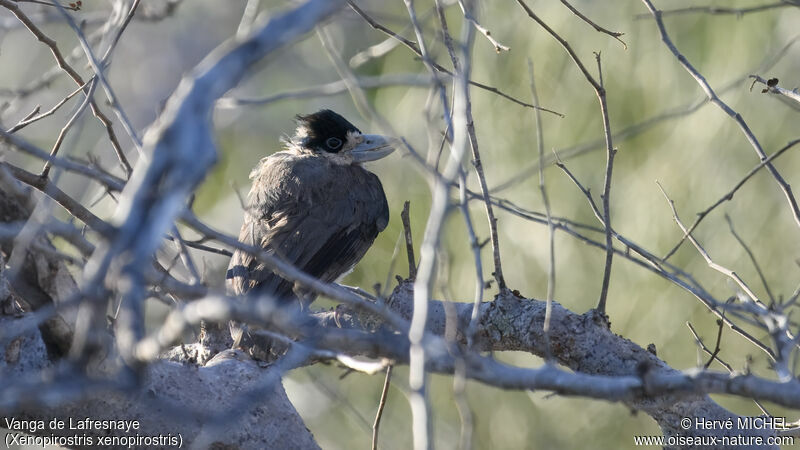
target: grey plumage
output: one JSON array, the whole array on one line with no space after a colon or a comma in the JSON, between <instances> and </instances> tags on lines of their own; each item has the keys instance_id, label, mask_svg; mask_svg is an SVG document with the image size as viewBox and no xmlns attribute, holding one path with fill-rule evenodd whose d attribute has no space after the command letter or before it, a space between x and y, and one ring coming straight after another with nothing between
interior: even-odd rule
<instances>
[{"instance_id":1,"label":"grey plumage","mask_svg":"<svg viewBox=\"0 0 800 450\"><path fill-rule=\"evenodd\" d=\"M322 281L332 282L348 272L362 258L389 220L389 209L381 183L377 176L363 168L360 163L386 156L393 150L387 139L376 135L365 135L343 117L329 110L323 110L307 116L298 116L298 128L294 137L287 141L287 149L262 159L250 175L252 186L247 199L247 207L239 238L242 242L263 248ZM236 296L251 293L273 298L283 305L296 301L297 293L293 282L285 280L245 252L236 251L231 260L226 278L229 291ZM304 293L305 300L312 301L314 297Z\"/></svg>"},{"instance_id":2,"label":"grey plumage","mask_svg":"<svg viewBox=\"0 0 800 450\"><path fill-rule=\"evenodd\" d=\"M250 175L253 182L247 201L248 207L239 237L243 243L259 246L273 252L309 274L327 282L334 281L351 270L364 255L379 233L386 228L389 218L389 209L382 186L377 176L358 165L337 164L324 157L288 151L277 153L263 159ZM255 290L260 294L270 295L281 301L292 299L294 284L275 274L247 253L236 251L232 257L228 273L228 283L233 294L240 295Z\"/></svg>"}]
</instances>

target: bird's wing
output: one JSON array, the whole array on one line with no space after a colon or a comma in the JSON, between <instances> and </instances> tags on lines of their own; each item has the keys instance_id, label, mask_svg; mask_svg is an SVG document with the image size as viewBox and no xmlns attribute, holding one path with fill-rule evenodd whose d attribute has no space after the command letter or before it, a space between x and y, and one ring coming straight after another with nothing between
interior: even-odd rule
<instances>
[{"instance_id":1,"label":"bird's wing","mask_svg":"<svg viewBox=\"0 0 800 450\"><path fill-rule=\"evenodd\" d=\"M334 281L353 267L366 252L380 231L387 227L389 210L380 182L376 176L359 167L330 165L317 167L313 161L271 160L270 156L256 169L249 200L251 207L246 216L240 235L241 242L260 246L315 277L327 282ZM294 284L285 280L248 254L236 251L231 261L228 273L228 283L234 294L242 294L254 289L281 299L292 298Z\"/></svg>"}]
</instances>

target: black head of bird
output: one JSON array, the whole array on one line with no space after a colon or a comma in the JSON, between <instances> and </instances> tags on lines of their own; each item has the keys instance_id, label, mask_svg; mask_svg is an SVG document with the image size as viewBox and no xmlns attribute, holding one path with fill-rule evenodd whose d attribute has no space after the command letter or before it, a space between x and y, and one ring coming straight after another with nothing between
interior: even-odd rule
<instances>
[{"instance_id":1,"label":"black head of bird","mask_svg":"<svg viewBox=\"0 0 800 450\"><path fill-rule=\"evenodd\" d=\"M296 116L298 124L294 137L286 141L288 148L298 153L309 153L328 158L334 163L347 165L358 164L383 158L393 152L394 148L389 139L380 135L365 134L340 115L330 110L322 110L316 113L304 116L300 115Z\"/></svg>"},{"instance_id":2,"label":"black head of bird","mask_svg":"<svg viewBox=\"0 0 800 450\"><path fill-rule=\"evenodd\" d=\"M392 141L382 136L365 134L337 113L329 110L298 117L295 135L284 140L286 149L262 159L250 175L252 182L239 239L244 243L262 248L324 282L333 282L349 272L368 250L379 233L386 228L389 218L388 204L378 177L364 168L362 163L383 158L393 151ZM294 282L284 279L246 252L236 251L232 257L226 279L229 291L236 295L252 293L253 297L285 305L299 300L307 304L315 298L310 292L296 287Z\"/></svg>"}]
</instances>

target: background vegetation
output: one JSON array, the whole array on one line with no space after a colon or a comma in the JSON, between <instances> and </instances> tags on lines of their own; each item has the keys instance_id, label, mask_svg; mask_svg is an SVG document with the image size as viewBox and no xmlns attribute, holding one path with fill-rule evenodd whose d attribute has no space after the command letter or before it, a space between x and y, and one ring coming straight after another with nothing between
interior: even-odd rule
<instances>
[{"instance_id":1,"label":"background vegetation","mask_svg":"<svg viewBox=\"0 0 800 450\"><path fill-rule=\"evenodd\" d=\"M641 2L575 2L574 6L601 26L622 33L624 44L589 27L559 2L531 1L527 4L571 45L595 74L594 51L601 54L612 131L617 133L672 111L686 111L614 139L617 154L611 194L612 222L618 231L658 255L664 256L682 237L656 181L669 193L685 223L729 191L759 160L734 122L709 103L688 113L689 106L704 102L704 93L663 44L654 21ZM562 48L512 0L477 3L477 18L509 51L497 52L481 34L474 40L472 79L496 87L525 102L531 102L531 61L541 105L565 115L542 114L545 148L557 152L572 172L599 198L605 172L602 119L594 92ZM748 74L778 78L784 88L795 88L800 67L799 9L788 5L740 15L697 10L663 17L674 43L730 106L742 115L769 154L797 137L798 109L752 87ZM475 448L619 448L629 446L631 434L660 434L654 421L619 404L533 392L505 391L468 380L466 392L474 416ZM119 45L108 76L136 129L144 130L156 117L183 74L239 28L245 1L194 0L181 3L171 16L156 22L133 21ZM279 137L294 130L293 115L330 107L367 132L385 132L378 121L359 111L348 92L330 96L294 97L258 105L217 104L213 121L221 159L196 194L194 209L203 221L236 236L243 212L238 195L249 189L248 172L259 159L280 149ZM762 170L725 204L708 216L694 234L718 263L734 269L759 294L769 298L750 259L732 235L725 215L754 253L774 296L789 297L797 285L800 249L797 228L773 179ZM613 331L644 347L655 343L660 358L679 370L703 365L706 360L685 323L689 322L712 344L717 332L716 318L687 292L620 258L613 267L607 310ZM317 365L295 370L283 382L290 397L323 449L365 448L371 438L371 426L383 382L381 375L348 374L335 367ZM527 210L544 211L538 184L536 136L533 110L472 87L472 108L486 176L493 193ZM400 215L404 201L410 200L415 242L420 243L431 201L425 173L404 149L370 167L384 183L392 214L388 228L344 283L370 290L379 282L383 293L395 286L394 274L407 275ZM6 129L39 104L50 105L74 87L64 76L56 78L44 89L23 97L6 95L40 79L52 65L52 55L6 12L0 10L0 85L9 91L0 98L0 120ZM269 96L341 80L315 33L273 55L228 98L247 99ZM530 297L545 298L549 258L547 228L500 210L498 226L504 269L509 286ZM367 99L394 129L425 156L440 151L434 133L445 131L440 117L427 118L422 112L431 93L428 87L400 85L366 89ZM606 253L558 232L555 240L556 300L572 311L583 312L596 306ZM453 212L447 222L435 297L471 302L474 287L474 267L463 217ZM407 367L397 367L381 428L381 446L390 450L410 447L410 411L405 398ZM549 157L544 173L554 215L597 226L586 199ZM325 27L344 62L387 39L348 9ZM457 447L460 419L453 401L452 377L432 376L435 447L442 449ZM116 163L100 125L85 119L67 140L61 154L84 158L93 155L110 170ZM399 44L389 51L350 69L359 77L428 73L419 58ZM709 267L692 247L684 244L670 261L692 274L718 299L739 295L736 286ZM737 369L770 376L768 361L751 345L725 328L720 357ZM381 24L413 39L403 2L362 1L357 3ZM444 67L450 66L431 1L415 2L431 54ZM19 134L47 149L77 104L73 104ZM208 285L220 288L228 258L199 253ZM800 154L792 150L780 159L780 171L791 185L800 182ZM55 19L42 27L66 50L76 44L73 32ZM97 25L91 18L107 13L107 3L88 1L73 17L86 19L86 31ZM63 173L61 188L73 193L85 190L85 201L99 196L83 179ZM543 360L526 353L506 352L495 357L525 367L540 366ZM723 397L715 399L738 414L760 414L753 402ZM490 236L482 202L470 202L478 238ZM452 34L459 37L463 14L453 2L446 10ZM149 300L150 324L157 326L167 312L164 305ZM42 163L5 151L0 157L35 170ZM289 5L283 1L260 1L259 13L268 15ZM655 5L664 9L715 5L707 2L673 1ZM109 217L117 203L105 196L92 210ZM491 280L491 246L483 247L484 279ZM725 2L729 8L747 8L759 4L750 0ZM46 6L25 5L27 11L53 14ZM143 8L164 8L165 2L144 0ZM470 170L469 189L480 191L474 173ZM772 415L790 414L773 406ZM492 283L486 301L497 291Z\"/></svg>"}]
</instances>

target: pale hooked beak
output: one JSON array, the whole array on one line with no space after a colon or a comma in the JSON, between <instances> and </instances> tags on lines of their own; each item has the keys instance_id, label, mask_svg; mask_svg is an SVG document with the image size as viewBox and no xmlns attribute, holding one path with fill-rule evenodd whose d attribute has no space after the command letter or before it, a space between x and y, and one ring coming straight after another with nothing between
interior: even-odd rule
<instances>
[{"instance_id":1,"label":"pale hooked beak","mask_svg":"<svg viewBox=\"0 0 800 450\"><path fill-rule=\"evenodd\" d=\"M362 142L354 147L351 151L352 158L355 163L360 163L377 160L385 157L392 153L395 149L394 147L395 139L380 135L370 134L364 134Z\"/></svg>"}]
</instances>

